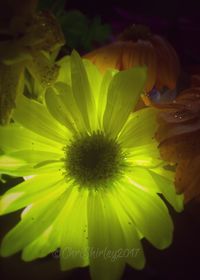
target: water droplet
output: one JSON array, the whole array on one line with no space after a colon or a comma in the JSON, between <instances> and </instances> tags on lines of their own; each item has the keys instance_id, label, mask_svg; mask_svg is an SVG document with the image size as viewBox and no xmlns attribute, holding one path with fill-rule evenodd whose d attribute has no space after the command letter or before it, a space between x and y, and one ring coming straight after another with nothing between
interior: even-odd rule
<instances>
[{"instance_id":1,"label":"water droplet","mask_svg":"<svg viewBox=\"0 0 200 280\"><path fill-rule=\"evenodd\" d=\"M174 118L177 119L181 120L185 118L186 117L187 118L191 115L189 110L187 109L183 109L179 111L178 111L174 114Z\"/></svg>"}]
</instances>

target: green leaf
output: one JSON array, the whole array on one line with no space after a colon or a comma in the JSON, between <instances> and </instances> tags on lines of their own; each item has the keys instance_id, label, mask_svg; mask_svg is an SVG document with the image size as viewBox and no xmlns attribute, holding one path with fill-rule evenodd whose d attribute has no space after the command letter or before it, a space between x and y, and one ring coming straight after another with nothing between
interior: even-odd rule
<instances>
[{"instance_id":1,"label":"green leaf","mask_svg":"<svg viewBox=\"0 0 200 280\"><path fill-rule=\"evenodd\" d=\"M103 42L110 36L111 32L111 26L107 24L103 24L101 21L101 18L98 16L93 19L93 21L90 30L92 36L91 37L91 41L95 41L99 43L101 43Z\"/></svg>"},{"instance_id":2,"label":"green leaf","mask_svg":"<svg viewBox=\"0 0 200 280\"><path fill-rule=\"evenodd\" d=\"M89 21L86 16L81 13L81 12L74 10L75 11L70 11L63 14L60 18L60 22L63 32L65 36L67 45L73 49L80 49L82 44L83 40L88 32Z\"/></svg>"}]
</instances>

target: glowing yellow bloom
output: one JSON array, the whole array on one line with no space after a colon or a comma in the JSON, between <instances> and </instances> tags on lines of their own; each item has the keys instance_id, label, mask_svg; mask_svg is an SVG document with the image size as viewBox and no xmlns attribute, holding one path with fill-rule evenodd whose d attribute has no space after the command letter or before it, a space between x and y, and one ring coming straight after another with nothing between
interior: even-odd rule
<instances>
[{"instance_id":1,"label":"glowing yellow bloom","mask_svg":"<svg viewBox=\"0 0 200 280\"><path fill-rule=\"evenodd\" d=\"M122 273L126 263L137 269L142 269L145 263L145 259L140 239L145 238L159 249L164 249L172 243L173 225L168 210L159 194L163 195L168 202L179 212L182 208L182 196L176 195L173 182L174 174L164 168L165 164L160 158L154 134L157 127L155 109L147 108L131 114L132 109L136 104L145 83L147 69L140 67L119 72L111 70L107 72L102 76L94 65L88 61L82 61L75 51L72 56L62 60L63 65L60 78L68 80L68 84L61 82L56 83L53 88L47 88L44 105L33 100L29 100L22 96L13 115L16 123L0 128L1 139L0 148L5 154L1 159L6 165L0 165L0 171L7 174L27 177L25 181L9 190L1 197L0 206L0 213L5 214L25 207L22 213L20 222L6 235L2 242L1 251L1 256L8 256L22 250L22 257L26 262L43 257L59 248L62 271L77 267L90 266L90 272L93 279L118 279Z\"/></svg>"}]
</instances>

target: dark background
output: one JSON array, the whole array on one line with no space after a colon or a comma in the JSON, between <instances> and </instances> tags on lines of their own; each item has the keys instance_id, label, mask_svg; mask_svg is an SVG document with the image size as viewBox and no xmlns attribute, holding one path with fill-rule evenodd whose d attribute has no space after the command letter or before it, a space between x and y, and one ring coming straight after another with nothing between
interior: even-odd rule
<instances>
[{"instance_id":1,"label":"dark background","mask_svg":"<svg viewBox=\"0 0 200 280\"><path fill-rule=\"evenodd\" d=\"M68 0L66 4L66 9L78 9L90 17L100 15L104 23L110 23L115 36L127 26L134 23L143 23L148 25L155 32L162 35L170 41L177 51L180 58L183 70L188 73L200 73L200 6L199 1L183 1L179 0L169 1L144 1L140 0L134 1L108 1L104 3L100 1L86 1ZM159 279L167 280L190 279L200 279L200 204L195 201L191 201L185 208L184 212L176 214L171 208L170 210L174 223L174 241L170 248L163 251L157 250L147 242L143 240L144 249L147 261L147 265L143 271L136 271L127 267L122 278L123 280L134 279L140 280ZM49 257L29 263L25 263L20 260L20 253L12 257L0 259L1 279L9 280L14 279L62 280L67 279L73 280L78 279L89 279L89 273L87 268L81 269L77 269L67 272L60 272L59 265L59 260L50 255ZM14 213L0 218L1 233L1 238L17 221L20 213Z\"/></svg>"},{"instance_id":2,"label":"dark background","mask_svg":"<svg viewBox=\"0 0 200 280\"><path fill-rule=\"evenodd\" d=\"M165 0L161 1L155 0L150 1L140 0L119 1L109 0L105 2L101 1L82 1L73 0L75 1L68 0L66 4L66 9L78 9L91 18L97 15L101 16L103 22L111 24L112 28L113 34L116 35L128 26L134 23L139 24L145 24L150 27L152 31L163 36L169 40L177 51L183 67L189 71L194 71L193 66L200 63L200 0Z\"/></svg>"}]
</instances>

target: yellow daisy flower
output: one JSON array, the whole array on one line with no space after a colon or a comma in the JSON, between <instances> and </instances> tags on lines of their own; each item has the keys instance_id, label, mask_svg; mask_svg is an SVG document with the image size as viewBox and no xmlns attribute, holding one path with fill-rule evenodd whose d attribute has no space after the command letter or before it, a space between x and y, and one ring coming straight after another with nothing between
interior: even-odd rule
<instances>
[{"instance_id":1,"label":"yellow daisy flower","mask_svg":"<svg viewBox=\"0 0 200 280\"><path fill-rule=\"evenodd\" d=\"M1 198L0 211L2 215L24 208L20 221L4 238L1 247L1 255L5 257L22 250L22 260L29 261L43 257L59 248L61 269L66 270L78 267L90 266L91 279L118 279L122 273L126 263L137 269L142 269L145 263L145 259L140 239L145 238L159 249L164 249L172 243L173 225L167 207L159 195L162 194L169 203L179 212L182 208L182 196L176 194L173 182L174 178L174 173L165 169L165 163L160 158L156 140L154 138L156 127L156 111L152 108L148 108L132 113L132 109L136 104L145 84L146 78L146 68L138 67L121 72L109 70L102 76L93 64L86 60L82 60L77 53L73 51L72 56L64 60L68 65L66 74L66 79L69 83L58 82L46 91L45 104L41 104L33 100L28 100L22 95L12 116L16 122L0 129L1 138L0 147L4 153L3 160L7 165L0 164L0 171L7 174L26 177L25 181L7 191Z\"/></svg>"}]
</instances>

